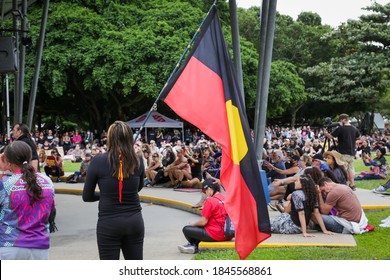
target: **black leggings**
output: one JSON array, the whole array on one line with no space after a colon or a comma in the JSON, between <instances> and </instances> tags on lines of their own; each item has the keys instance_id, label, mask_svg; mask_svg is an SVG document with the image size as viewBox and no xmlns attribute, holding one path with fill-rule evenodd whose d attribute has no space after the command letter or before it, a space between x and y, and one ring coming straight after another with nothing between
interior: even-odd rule
<instances>
[{"instance_id":1,"label":"black leggings","mask_svg":"<svg viewBox=\"0 0 390 280\"><path fill-rule=\"evenodd\" d=\"M99 218L97 225L97 240L100 260L119 260L120 256L120 252L121 248L125 260L143 260L144 225L143 217L141 212L138 212L131 215L121 215L116 217L111 216L107 217Z\"/></svg>"},{"instance_id":2,"label":"black leggings","mask_svg":"<svg viewBox=\"0 0 390 280\"><path fill-rule=\"evenodd\" d=\"M196 246L196 248L201 241L212 242L217 241L212 238L211 238L207 232L204 228L205 227L191 226L188 225L183 228L183 233L188 242Z\"/></svg>"}]
</instances>

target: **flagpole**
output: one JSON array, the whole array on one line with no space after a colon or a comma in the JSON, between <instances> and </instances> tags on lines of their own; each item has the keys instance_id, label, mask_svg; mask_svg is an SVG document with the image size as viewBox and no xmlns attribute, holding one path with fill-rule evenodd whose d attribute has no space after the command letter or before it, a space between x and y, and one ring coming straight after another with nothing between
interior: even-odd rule
<instances>
[{"instance_id":1,"label":"flagpole","mask_svg":"<svg viewBox=\"0 0 390 280\"><path fill-rule=\"evenodd\" d=\"M152 112L157 110L157 103L161 96L164 89L174 75L180 67L183 60L187 54L190 49L191 49L194 42L198 36L209 14L212 9L216 4L217 0L215 0L211 7L210 8L207 14L204 18L193 37L192 38L189 44L178 61L174 69L170 75L164 86L161 90L158 96L155 100L140 128L136 134L134 138L136 140L143 129Z\"/></svg>"},{"instance_id":2,"label":"flagpole","mask_svg":"<svg viewBox=\"0 0 390 280\"><path fill-rule=\"evenodd\" d=\"M244 108L245 110L245 97L243 81L242 64L241 59L240 42L238 22L237 13L237 9L236 0L229 0L230 14L232 37L233 48L234 60L235 67L237 80L241 93L242 100L243 102Z\"/></svg>"},{"instance_id":3,"label":"flagpole","mask_svg":"<svg viewBox=\"0 0 390 280\"><path fill-rule=\"evenodd\" d=\"M275 23L277 0L263 0L261 30L262 34L261 39L261 49L259 65L256 105L255 120L255 137L256 155L260 170L261 169L263 152L263 143L265 131L266 120L269 89L270 76L272 57L272 53L274 37Z\"/></svg>"}]
</instances>

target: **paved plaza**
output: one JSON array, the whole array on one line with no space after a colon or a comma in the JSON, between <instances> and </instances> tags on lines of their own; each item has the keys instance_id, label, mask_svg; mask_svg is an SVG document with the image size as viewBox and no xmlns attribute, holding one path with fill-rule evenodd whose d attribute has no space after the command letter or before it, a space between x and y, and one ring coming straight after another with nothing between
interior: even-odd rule
<instances>
[{"instance_id":1,"label":"paved plaza","mask_svg":"<svg viewBox=\"0 0 390 280\"><path fill-rule=\"evenodd\" d=\"M199 213L190 207L200 200L201 192L183 192L161 187L156 188L145 188L140 192L146 229L144 248L144 260L190 260L194 255L178 253L177 245L187 243L182 233L182 227L190 222L199 219ZM96 226L98 209L98 202L92 203L85 203L80 196L84 183L68 184L60 182L55 184L56 192L57 216L56 221L59 231L52 234L51 238L50 259L55 260L99 260L96 241ZM353 236L339 234L331 236L316 232L317 238L303 238L300 234L292 235L273 234L271 238L260 244L260 247L303 246L356 246ZM377 195L368 190L358 189L356 193L365 209L390 208L390 196ZM200 246L201 250L213 248L212 244L205 243ZM223 248L231 248L234 243L224 242L220 244ZM269 211L271 217L277 216L280 212Z\"/></svg>"}]
</instances>

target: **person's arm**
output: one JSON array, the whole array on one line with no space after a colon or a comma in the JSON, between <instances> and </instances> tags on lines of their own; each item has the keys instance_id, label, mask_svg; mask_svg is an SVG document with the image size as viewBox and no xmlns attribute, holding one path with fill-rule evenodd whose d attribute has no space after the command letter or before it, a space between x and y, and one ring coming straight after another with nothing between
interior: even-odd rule
<instances>
[{"instance_id":1,"label":"person's arm","mask_svg":"<svg viewBox=\"0 0 390 280\"><path fill-rule=\"evenodd\" d=\"M319 190L318 194L319 198L319 207L320 213L325 215L329 214L330 210L334 207L333 206L328 204L324 202L321 192Z\"/></svg>"},{"instance_id":2,"label":"person's arm","mask_svg":"<svg viewBox=\"0 0 390 280\"><path fill-rule=\"evenodd\" d=\"M100 193L95 191L98 179L99 166L97 159L99 158L95 158L93 159L92 159L86 176L86 180L84 186L82 196L83 201L87 202L91 202L98 201L100 198Z\"/></svg>"},{"instance_id":3,"label":"person's arm","mask_svg":"<svg viewBox=\"0 0 390 280\"><path fill-rule=\"evenodd\" d=\"M287 175L295 174L300 171L299 167L295 166L285 170L278 168L271 164L266 165L272 170L276 171L277 173Z\"/></svg>"},{"instance_id":4,"label":"person's arm","mask_svg":"<svg viewBox=\"0 0 390 280\"><path fill-rule=\"evenodd\" d=\"M298 211L298 215L301 227L302 233L302 235L305 237L316 237L315 235L309 234L307 232L307 228L306 221L305 217L304 210L300 210L302 211Z\"/></svg>"},{"instance_id":5,"label":"person's arm","mask_svg":"<svg viewBox=\"0 0 390 280\"><path fill-rule=\"evenodd\" d=\"M144 161L140 158L139 157L140 167L140 177L138 189L138 192L142 190L144 186L144 179L146 175L145 174L145 168L143 162Z\"/></svg>"},{"instance_id":6,"label":"person's arm","mask_svg":"<svg viewBox=\"0 0 390 280\"><path fill-rule=\"evenodd\" d=\"M327 230L324 223L318 208L315 208L313 215L314 215L316 223L319 225L323 233L330 235L334 235L334 233L330 231Z\"/></svg>"},{"instance_id":7,"label":"person's arm","mask_svg":"<svg viewBox=\"0 0 390 280\"><path fill-rule=\"evenodd\" d=\"M196 226L203 227L207 224L209 219L206 218L202 216L199 220L191 224L192 226Z\"/></svg>"},{"instance_id":8,"label":"person's arm","mask_svg":"<svg viewBox=\"0 0 390 280\"><path fill-rule=\"evenodd\" d=\"M334 137L332 134L328 133L328 132L325 128L324 130L324 136L325 136L330 139L333 139Z\"/></svg>"},{"instance_id":9,"label":"person's arm","mask_svg":"<svg viewBox=\"0 0 390 280\"><path fill-rule=\"evenodd\" d=\"M187 158L191 160L192 162L197 163L199 162L199 160L194 158L187 152L186 153Z\"/></svg>"},{"instance_id":10,"label":"person's arm","mask_svg":"<svg viewBox=\"0 0 390 280\"><path fill-rule=\"evenodd\" d=\"M284 179L276 179L271 183L275 186L278 186L287 185L291 183L296 182L299 178L300 177L290 176L292 177L288 177Z\"/></svg>"}]
</instances>

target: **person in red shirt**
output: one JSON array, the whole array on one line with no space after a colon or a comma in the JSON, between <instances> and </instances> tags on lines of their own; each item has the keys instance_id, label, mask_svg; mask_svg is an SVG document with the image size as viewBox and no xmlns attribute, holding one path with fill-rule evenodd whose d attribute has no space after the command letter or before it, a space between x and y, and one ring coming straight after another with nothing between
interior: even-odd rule
<instances>
[{"instance_id":1,"label":"person in red shirt","mask_svg":"<svg viewBox=\"0 0 390 280\"><path fill-rule=\"evenodd\" d=\"M204 204L201 216L199 220L183 228L183 234L189 243L185 245L179 245L178 248L181 253L193 254L198 252L198 244L202 241L210 242L231 240L233 238L224 236L224 225L227 214L224 205L225 196L220 191L221 187L218 182L217 182L212 179L207 179L203 182L202 187L203 191L205 191L207 198Z\"/></svg>"}]
</instances>

